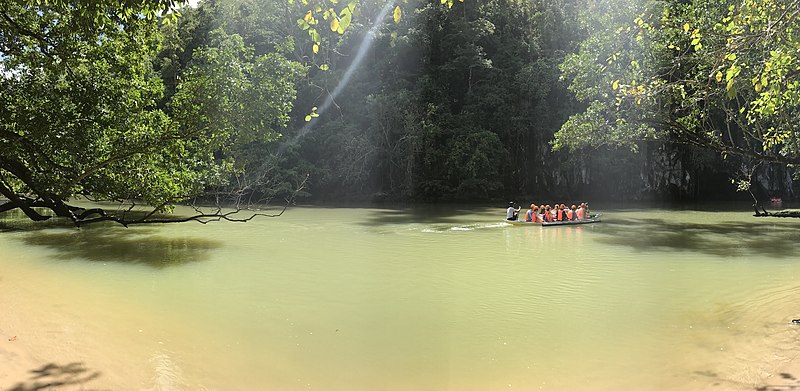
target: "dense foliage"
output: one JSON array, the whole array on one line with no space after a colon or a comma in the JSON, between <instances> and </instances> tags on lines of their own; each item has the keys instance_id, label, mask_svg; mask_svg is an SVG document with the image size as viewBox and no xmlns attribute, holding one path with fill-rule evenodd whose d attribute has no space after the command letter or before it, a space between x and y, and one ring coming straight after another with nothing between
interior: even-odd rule
<instances>
[{"instance_id":1,"label":"dense foliage","mask_svg":"<svg viewBox=\"0 0 800 391\"><path fill-rule=\"evenodd\" d=\"M127 223L151 220L70 206L69 200L81 195L90 199L145 202L159 212L197 196L225 197L236 204L301 193L318 200L484 200L517 196L574 199L590 196L618 199L695 198L733 191L729 179L744 167L748 179L769 178L764 187L769 194L791 194L791 182L784 179L800 154L796 116L800 97L798 26L800 4L787 0L678 1L584 0L387 1L383 0L206 0L196 8L179 8L175 0L130 1L2 0L0 4L0 195L6 199L0 211L20 208L32 219L47 219L42 207L79 224L109 219Z\"/></svg>"},{"instance_id":2,"label":"dense foliage","mask_svg":"<svg viewBox=\"0 0 800 391\"><path fill-rule=\"evenodd\" d=\"M314 183L316 190L326 197L369 196L419 200L454 199L486 199L505 194L554 194L572 190L576 185L575 161L569 161L568 156L551 154L548 145L553 133L573 110L573 101L559 79L558 64L579 38L579 32L569 25L579 7L578 1L535 1L528 3L509 1L485 1L448 4L412 2L403 5L402 18L387 20L377 32L371 53L336 101L336 112L316 120L315 129L302 141L301 154L314 165L323 168ZM331 72L317 72L311 82L331 91L350 64L349 56L331 60ZM358 51L364 33L370 26L355 23L344 35L335 49L342 54ZM360 1L362 14L376 15L385 3ZM312 97L319 92L309 89L303 96Z\"/></svg>"},{"instance_id":3,"label":"dense foliage","mask_svg":"<svg viewBox=\"0 0 800 391\"><path fill-rule=\"evenodd\" d=\"M555 146L573 149L608 144L636 147L642 140L665 139L719 152L725 157L733 155L750 165L769 163L792 166L800 160L797 114L800 107L800 3L792 0L656 1L601 0L593 2L584 19L594 27L577 52L569 56L562 66L577 97L587 103L586 109L572 116L556 135Z\"/></svg>"},{"instance_id":4,"label":"dense foliage","mask_svg":"<svg viewBox=\"0 0 800 391\"><path fill-rule=\"evenodd\" d=\"M208 45L194 52L192 63L185 70L165 108L160 107L165 85L154 71L152 61L163 40L156 12L174 1L131 2L5 1L0 21L0 65L2 72L0 79L0 194L7 199L0 211L21 208L31 219L42 220L51 217L33 208L40 207L80 224L111 219L126 224L144 221L153 215L134 218L129 215L110 215L102 210L85 211L66 202L77 194L96 200L138 200L155 207L154 212L169 210L170 206L225 182L235 169L236 148L248 143L276 138L275 128L284 124L293 101L299 66L278 55L253 56L240 37L218 32Z\"/></svg>"},{"instance_id":5,"label":"dense foliage","mask_svg":"<svg viewBox=\"0 0 800 391\"><path fill-rule=\"evenodd\" d=\"M662 136L636 145L642 154L632 153L629 144L594 142L584 134L561 132L553 144L554 133L573 115L588 107L575 100L587 101L587 94L605 94L612 103L589 105L588 113L600 107L615 107L611 80L601 84L614 74L605 66L608 56L574 65L577 58L588 59L584 52L606 50L602 40L617 41L619 33L609 22L633 24L639 15L630 8L590 1L494 1L446 3L403 2L401 19L386 20L376 34L371 54L336 101L336 112L314 121L314 130L301 144L301 157L315 167L312 194L335 199L354 196L422 200L453 199L484 199L507 195L574 198L587 196L631 199L651 197L689 198L732 191L728 178L738 167L731 168L711 151L676 145L676 140ZM331 64L331 71L312 74L312 87L304 90L298 107L314 107L318 94L333 90L370 26L354 23L340 40L321 42L320 53L335 43L334 52L346 54L341 58L324 56L316 61ZM358 2L362 14L375 15L387 2ZM586 142L564 152L569 137ZM624 130L616 125L599 132L608 136ZM296 39L306 45L315 45L301 34ZM593 117L583 122L592 125ZM552 152L553 145L562 152Z\"/></svg>"}]
</instances>

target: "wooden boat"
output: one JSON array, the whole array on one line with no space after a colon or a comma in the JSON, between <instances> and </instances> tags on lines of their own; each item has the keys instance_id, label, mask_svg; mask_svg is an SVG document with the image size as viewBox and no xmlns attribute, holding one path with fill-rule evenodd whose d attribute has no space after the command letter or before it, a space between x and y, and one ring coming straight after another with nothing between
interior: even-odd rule
<instances>
[{"instance_id":1,"label":"wooden boat","mask_svg":"<svg viewBox=\"0 0 800 391\"><path fill-rule=\"evenodd\" d=\"M572 225L589 224L602 222L599 218L602 214L595 214L586 219L582 220L571 220L563 221L543 222L542 223L536 222L527 222L523 220L511 221L506 220L505 222L516 226L523 225L529 225L552 226Z\"/></svg>"}]
</instances>

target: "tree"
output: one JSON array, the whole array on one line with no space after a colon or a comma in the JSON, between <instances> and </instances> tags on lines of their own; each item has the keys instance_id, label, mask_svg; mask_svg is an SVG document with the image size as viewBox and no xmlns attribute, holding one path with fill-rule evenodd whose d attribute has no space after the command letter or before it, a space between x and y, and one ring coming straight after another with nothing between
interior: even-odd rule
<instances>
[{"instance_id":1,"label":"tree","mask_svg":"<svg viewBox=\"0 0 800 391\"><path fill-rule=\"evenodd\" d=\"M590 146L621 145L634 148L641 140L658 139L692 145L757 162L776 163L792 166L800 161L800 129L796 119L800 104L800 3L793 0L660 1L598 0L591 2L584 20L591 33L575 54L568 56L562 65L564 77L571 81L570 89L586 104L585 110L572 116L556 135L553 147L573 149Z\"/></svg>"},{"instance_id":2,"label":"tree","mask_svg":"<svg viewBox=\"0 0 800 391\"><path fill-rule=\"evenodd\" d=\"M236 36L217 35L218 47L198 50L196 62L188 69L166 110L158 107L164 90L162 81L152 69L152 60L161 43L158 13L178 4L174 1L6 1L0 15L0 91L0 195L6 198L0 212L19 208L32 220L46 220L52 216L34 208L44 208L79 225L109 220L125 224L232 218L219 210L184 218L159 216L176 203L197 195L210 187L224 183L236 166L232 148L247 142L274 139L277 127L284 125L294 97L294 83L302 68L278 55L254 57ZM95 200L138 200L154 207L145 214L132 214L133 207L116 214L100 209L85 210L70 204L68 200L79 195Z\"/></svg>"}]
</instances>

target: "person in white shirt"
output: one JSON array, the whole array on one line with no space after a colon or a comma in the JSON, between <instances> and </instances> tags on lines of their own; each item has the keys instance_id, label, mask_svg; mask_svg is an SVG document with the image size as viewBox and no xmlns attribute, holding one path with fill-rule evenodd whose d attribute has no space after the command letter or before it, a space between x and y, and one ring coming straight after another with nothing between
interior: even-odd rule
<instances>
[{"instance_id":1,"label":"person in white shirt","mask_svg":"<svg viewBox=\"0 0 800 391\"><path fill-rule=\"evenodd\" d=\"M515 209L514 206L514 202L509 202L509 206L507 210L507 220L511 221L515 221L518 220L518 214L521 209L521 207L519 207Z\"/></svg>"}]
</instances>

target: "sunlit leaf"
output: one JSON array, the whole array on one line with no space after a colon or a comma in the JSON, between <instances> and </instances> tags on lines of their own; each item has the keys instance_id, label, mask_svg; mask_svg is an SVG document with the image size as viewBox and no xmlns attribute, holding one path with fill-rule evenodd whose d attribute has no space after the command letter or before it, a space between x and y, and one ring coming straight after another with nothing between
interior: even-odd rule
<instances>
[{"instance_id":1,"label":"sunlit leaf","mask_svg":"<svg viewBox=\"0 0 800 391\"><path fill-rule=\"evenodd\" d=\"M342 16L339 22L339 29L336 31L341 34L345 33L344 32L349 26L351 22L352 14L349 12Z\"/></svg>"},{"instance_id":2,"label":"sunlit leaf","mask_svg":"<svg viewBox=\"0 0 800 391\"><path fill-rule=\"evenodd\" d=\"M393 13L393 19L395 24L399 24L401 20L402 16L402 11L400 7L398 6L396 6Z\"/></svg>"},{"instance_id":3,"label":"sunlit leaf","mask_svg":"<svg viewBox=\"0 0 800 391\"><path fill-rule=\"evenodd\" d=\"M309 36L311 37L312 41L316 43L320 43L321 41L321 36L317 30L315 29L309 29Z\"/></svg>"},{"instance_id":4,"label":"sunlit leaf","mask_svg":"<svg viewBox=\"0 0 800 391\"><path fill-rule=\"evenodd\" d=\"M302 30L306 30L309 29L310 25L303 19L298 19L297 21L298 25Z\"/></svg>"},{"instance_id":5,"label":"sunlit leaf","mask_svg":"<svg viewBox=\"0 0 800 391\"><path fill-rule=\"evenodd\" d=\"M737 91L734 83L735 79L731 79L727 82L726 89L727 93L727 97L730 99L734 99L736 97Z\"/></svg>"}]
</instances>

